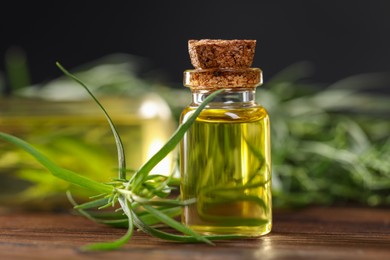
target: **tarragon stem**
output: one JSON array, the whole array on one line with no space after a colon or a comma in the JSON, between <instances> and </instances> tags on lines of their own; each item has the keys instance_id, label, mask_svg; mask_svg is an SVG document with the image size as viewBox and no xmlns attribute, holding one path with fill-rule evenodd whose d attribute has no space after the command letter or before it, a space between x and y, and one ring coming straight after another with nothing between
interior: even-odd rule
<instances>
[{"instance_id":1,"label":"tarragon stem","mask_svg":"<svg viewBox=\"0 0 390 260\"><path fill-rule=\"evenodd\" d=\"M55 176L70 183L78 185L92 191L95 191L101 193L111 193L113 189L112 186L107 185L93 180L78 174L72 171L63 168L59 166L49 159L44 155L37 150L31 145L24 141L14 136L4 133L0 132L0 137L26 151L31 155L46 168Z\"/></svg>"},{"instance_id":2,"label":"tarragon stem","mask_svg":"<svg viewBox=\"0 0 390 260\"><path fill-rule=\"evenodd\" d=\"M150 171L163 159L172 151L181 140L186 132L191 126L203 109L211 101L219 94L225 90L221 89L214 92L207 97L188 119L181 125L180 125L172 136L163 147L138 170L132 177L127 187L133 191L137 191L142 183L145 181Z\"/></svg>"},{"instance_id":3,"label":"tarragon stem","mask_svg":"<svg viewBox=\"0 0 390 260\"><path fill-rule=\"evenodd\" d=\"M104 107L83 82L75 76L69 72L58 62L56 62L57 67L67 76L71 78L81 85L84 88L97 104L103 112L109 124L111 129L114 136L117 149L118 159L119 172L118 174L120 179L126 179L126 162L124 150L123 145L123 143L117 130L111 118Z\"/></svg>"}]
</instances>

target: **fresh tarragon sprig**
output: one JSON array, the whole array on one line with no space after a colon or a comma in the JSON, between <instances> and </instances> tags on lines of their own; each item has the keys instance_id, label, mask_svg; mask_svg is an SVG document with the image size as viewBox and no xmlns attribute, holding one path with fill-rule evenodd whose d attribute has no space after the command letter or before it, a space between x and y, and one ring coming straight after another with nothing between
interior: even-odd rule
<instances>
[{"instance_id":1,"label":"fresh tarragon sprig","mask_svg":"<svg viewBox=\"0 0 390 260\"><path fill-rule=\"evenodd\" d=\"M239 236L224 235L202 236L173 218L181 214L181 207L195 203L195 199L183 201L179 199L171 199L167 197L172 190L171 183L176 181L171 176L149 175L150 171L175 148L202 110L217 95L223 90L218 90L208 96L194 112L188 120L178 127L176 131L163 147L128 179L126 175L126 162L123 144L114 124L109 115L98 100L83 82L64 68L59 62L55 63L63 73L77 82L86 90L103 112L110 126L116 143L118 158L118 179L108 183L101 183L59 166L25 141L9 134L0 132L0 137L23 149L31 155L55 176L70 183L75 184L94 192L99 193L91 201L78 205L68 192L68 198L79 213L96 222L121 227L127 227L127 233L115 241L91 244L84 246L82 250L113 250L121 247L131 239L134 227L160 239L182 242L202 242L212 245L214 240L238 238ZM164 224L183 234L169 233L158 229L157 224ZM91 209L101 209L113 206L114 211L109 213L96 211Z\"/></svg>"}]
</instances>

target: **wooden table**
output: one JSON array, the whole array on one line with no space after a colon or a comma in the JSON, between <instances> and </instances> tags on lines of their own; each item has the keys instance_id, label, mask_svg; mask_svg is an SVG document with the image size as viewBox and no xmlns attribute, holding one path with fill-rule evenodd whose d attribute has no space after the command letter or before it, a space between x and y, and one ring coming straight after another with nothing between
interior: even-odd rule
<instances>
[{"instance_id":1,"label":"wooden table","mask_svg":"<svg viewBox=\"0 0 390 260\"><path fill-rule=\"evenodd\" d=\"M92 242L114 240L123 234L124 230L112 228L96 224L82 217L68 214L34 213L9 213L0 215L0 259L132 259L148 260L153 259L168 259L172 260L181 259L199 259L203 260L212 259L366 259L390 259L390 209L344 208L330 208L317 207L300 210L279 212L274 212L274 225L272 233L260 238L217 242L215 247L202 244L181 244L162 241L148 236L142 233L135 232L133 239L121 250L110 252L101 252L85 253L78 250L79 246Z\"/></svg>"}]
</instances>

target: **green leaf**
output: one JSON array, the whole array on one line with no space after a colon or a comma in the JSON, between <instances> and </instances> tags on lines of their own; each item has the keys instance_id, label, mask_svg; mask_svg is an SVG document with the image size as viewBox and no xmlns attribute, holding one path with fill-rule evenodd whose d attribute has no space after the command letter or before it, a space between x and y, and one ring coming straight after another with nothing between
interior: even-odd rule
<instances>
[{"instance_id":1,"label":"green leaf","mask_svg":"<svg viewBox=\"0 0 390 260\"><path fill-rule=\"evenodd\" d=\"M88 93L93 99L103 112L109 124L111 129L114 136L117 149L118 159L119 172L118 175L120 179L126 179L126 162L124 150L122 141L114 124L111 118L103 106L83 82L75 76L73 75L69 72L58 62L56 62L57 67L66 75L74 80L82 86Z\"/></svg>"},{"instance_id":2,"label":"green leaf","mask_svg":"<svg viewBox=\"0 0 390 260\"><path fill-rule=\"evenodd\" d=\"M171 199L146 199L133 196L134 201L137 202L141 205L145 205L162 206L186 206L192 204L196 202L196 199L194 198L182 201L183 200Z\"/></svg>"},{"instance_id":3,"label":"green leaf","mask_svg":"<svg viewBox=\"0 0 390 260\"><path fill-rule=\"evenodd\" d=\"M182 209L179 205L178 207L160 208L158 210L163 213L172 218L180 215L182 211ZM154 225L162 222L155 216L151 213L145 213L147 214L140 215L139 218L147 225Z\"/></svg>"},{"instance_id":4,"label":"green leaf","mask_svg":"<svg viewBox=\"0 0 390 260\"><path fill-rule=\"evenodd\" d=\"M206 105L213 100L215 96L225 90L221 89L216 91L209 95L188 119L188 120L181 125L179 127L172 136L163 147L146 162L132 177L128 186L128 189L130 189L134 192L137 191L142 184L146 179L150 171L163 159L172 151L181 140L186 132L191 126Z\"/></svg>"},{"instance_id":5,"label":"green leaf","mask_svg":"<svg viewBox=\"0 0 390 260\"><path fill-rule=\"evenodd\" d=\"M157 218L164 223L173 228L183 233L191 236L195 238L196 240L204 242L208 244L213 245L211 241L197 233L191 229L187 227L168 216L156 209L151 206L144 205L143 207L149 212L151 213Z\"/></svg>"},{"instance_id":6,"label":"green leaf","mask_svg":"<svg viewBox=\"0 0 390 260\"><path fill-rule=\"evenodd\" d=\"M133 233L133 227L132 223L133 223L131 219L129 219L128 223L130 223L127 230L126 234L124 235L120 238L112 242L103 242L90 244L82 247L81 250L88 251L108 251L117 249L121 247L129 241Z\"/></svg>"},{"instance_id":7,"label":"green leaf","mask_svg":"<svg viewBox=\"0 0 390 260\"><path fill-rule=\"evenodd\" d=\"M115 227L124 228L128 228L128 218L122 214L114 213L110 212L100 213L97 214L93 212L89 212L84 209L88 209L92 207L100 206L103 202L103 201L96 200L89 203L80 204L80 205L74 200L70 192L68 190L66 194L68 198L68 199L74 207L75 210L81 215L94 222L109 225Z\"/></svg>"},{"instance_id":8,"label":"green leaf","mask_svg":"<svg viewBox=\"0 0 390 260\"><path fill-rule=\"evenodd\" d=\"M80 175L72 171L63 168L57 165L37 150L32 146L26 142L18 138L8 134L0 132L0 137L9 142L19 147L27 152L31 155L46 168L55 176L70 183L75 184L90 190L102 193L112 193L112 187L95 181Z\"/></svg>"},{"instance_id":9,"label":"green leaf","mask_svg":"<svg viewBox=\"0 0 390 260\"><path fill-rule=\"evenodd\" d=\"M192 236L180 235L173 234L165 232L149 226L147 225L133 212L133 215L134 225L142 231L152 236L165 240L167 240L179 242L194 243L203 242ZM203 237L209 240L219 240L234 239L243 238L246 236L232 235L205 235Z\"/></svg>"},{"instance_id":10,"label":"green leaf","mask_svg":"<svg viewBox=\"0 0 390 260\"><path fill-rule=\"evenodd\" d=\"M77 209L87 209L99 207L105 205L109 202L109 198L101 198L103 199L98 199L81 204L76 205L74 208Z\"/></svg>"},{"instance_id":11,"label":"green leaf","mask_svg":"<svg viewBox=\"0 0 390 260\"><path fill-rule=\"evenodd\" d=\"M124 235L120 238L112 242L107 242L95 243L88 245L82 247L81 249L85 251L103 251L114 250L120 248L130 240L132 236L134 227L133 224L133 218L131 213L130 212L131 210L130 205L126 199L120 198L121 203L122 207L123 209L123 207L127 209L125 212L128 218L128 228L126 234Z\"/></svg>"}]
</instances>

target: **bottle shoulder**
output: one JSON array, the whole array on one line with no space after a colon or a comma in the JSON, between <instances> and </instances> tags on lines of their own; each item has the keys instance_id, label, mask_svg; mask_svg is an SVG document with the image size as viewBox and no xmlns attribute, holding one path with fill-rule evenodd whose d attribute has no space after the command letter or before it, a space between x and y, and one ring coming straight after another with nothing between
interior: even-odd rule
<instances>
[{"instance_id":1,"label":"bottle shoulder","mask_svg":"<svg viewBox=\"0 0 390 260\"><path fill-rule=\"evenodd\" d=\"M263 120L268 120L268 113L266 109L260 105L256 104L248 107L233 107L235 106L227 107L217 107L219 108L212 107L208 107L204 108L197 119L198 122L233 123L240 123L253 122ZM190 105L183 110L180 121L182 122L188 120L186 119L193 114L197 107Z\"/></svg>"}]
</instances>

